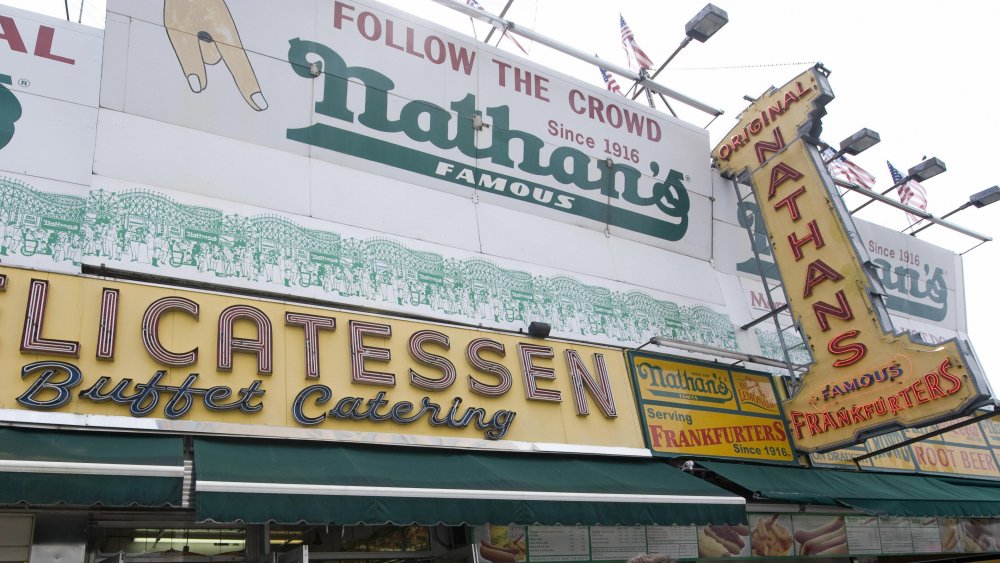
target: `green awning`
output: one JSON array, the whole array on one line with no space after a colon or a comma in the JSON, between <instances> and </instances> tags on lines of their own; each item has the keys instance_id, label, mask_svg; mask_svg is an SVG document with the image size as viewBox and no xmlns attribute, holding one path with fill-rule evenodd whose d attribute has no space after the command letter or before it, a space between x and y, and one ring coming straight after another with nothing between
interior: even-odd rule
<instances>
[{"instance_id":1,"label":"green awning","mask_svg":"<svg viewBox=\"0 0 1000 563\"><path fill-rule=\"evenodd\" d=\"M194 444L196 475L194 491L197 520L294 523L379 524L461 524L510 523L540 525L647 525L744 523L747 519L744 499L653 459L587 458L548 454L509 453L411 447L386 447L352 444L196 439Z\"/></svg>"},{"instance_id":2,"label":"green awning","mask_svg":"<svg viewBox=\"0 0 1000 563\"><path fill-rule=\"evenodd\" d=\"M182 438L178 437L79 431L79 432L7 427L1 427L0 432L0 504L26 503L30 505L117 506L135 506L154 507L166 505L181 506L184 471Z\"/></svg>"},{"instance_id":3,"label":"green awning","mask_svg":"<svg viewBox=\"0 0 1000 563\"><path fill-rule=\"evenodd\" d=\"M993 486L980 481L976 486L961 486L930 476L754 465L703 461L700 465L751 492L753 498L807 504L850 507L866 514L923 517L989 517L1000 516L1000 484Z\"/></svg>"}]
</instances>

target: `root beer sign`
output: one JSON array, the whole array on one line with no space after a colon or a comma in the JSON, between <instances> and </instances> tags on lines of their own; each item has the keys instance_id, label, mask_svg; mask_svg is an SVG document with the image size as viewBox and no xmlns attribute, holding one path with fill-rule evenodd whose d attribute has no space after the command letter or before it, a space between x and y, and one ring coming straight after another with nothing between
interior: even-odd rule
<instances>
[{"instance_id":1,"label":"root beer sign","mask_svg":"<svg viewBox=\"0 0 1000 563\"><path fill-rule=\"evenodd\" d=\"M782 87L765 92L742 116L738 124L712 152L722 173L753 185L791 308L810 344L815 362L804 376L794 395L783 405L796 446L803 451L826 451L862 441L865 437L901 427L918 427L965 413L988 400L977 364L963 343L955 341L932 345L915 342L909 334L895 334L881 299L872 297L881 293L874 278L867 276L862 264L868 257L860 245L851 219L835 191L816 147L806 139L817 137L825 104L833 98L825 73L816 66Z\"/></svg>"}]
</instances>

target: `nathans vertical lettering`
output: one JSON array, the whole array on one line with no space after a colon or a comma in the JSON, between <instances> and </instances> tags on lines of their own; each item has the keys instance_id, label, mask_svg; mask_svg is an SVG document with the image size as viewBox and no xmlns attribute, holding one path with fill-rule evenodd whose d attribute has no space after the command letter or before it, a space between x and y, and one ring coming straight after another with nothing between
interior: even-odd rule
<instances>
[{"instance_id":1,"label":"nathans vertical lettering","mask_svg":"<svg viewBox=\"0 0 1000 563\"><path fill-rule=\"evenodd\" d=\"M742 116L739 123L712 154L723 175L753 185L793 315L798 319L812 350L814 362L784 407L797 448L806 451L827 451L862 441L868 436L904 427L918 427L963 414L988 401L980 370L966 342L952 341L932 346L913 341L909 334L895 334L881 299L871 297L882 294L880 282L865 273L862 263L868 259L851 219L833 185L815 145L825 104L834 98L824 70L817 65L782 87L765 92Z\"/></svg>"}]
</instances>

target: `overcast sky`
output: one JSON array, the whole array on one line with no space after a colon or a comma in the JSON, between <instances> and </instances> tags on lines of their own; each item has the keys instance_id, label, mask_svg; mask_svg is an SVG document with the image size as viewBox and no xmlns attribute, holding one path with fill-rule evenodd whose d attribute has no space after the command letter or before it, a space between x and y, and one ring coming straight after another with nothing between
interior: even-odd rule
<instances>
[{"instance_id":1,"label":"overcast sky","mask_svg":"<svg viewBox=\"0 0 1000 563\"><path fill-rule=\"evenodd\" d=\"M792 5L742 0L718 0L715 4L727 11L731 22L705 44L693 42L676 57L656 81L725 112L708 127L714 145L735 123L735 119L747 104L743 95L757 96L771 86L780 86L817 61L832 71L830 81L836 95L824 120L824 141L834 144L865 126L880 133L883 142L854 159L877 177L881 190L892 185L885 163L888 159L903 172L926 157L936 156L946 163L949 171L925 182L930 212L939 216L966 202L971 194L1000 183L1000 173L994 165L1000 119L995 108L1000 76L997 71L995 35L1000 27L1000 2L989 0L946 2L923 0L842 0L836 3L802 2ZM705 5L703 0L652 1L648 0L514 0L507 19L557 40L626 67L617 19L620 11L633 30L639 44L659 65L684 39L684 24ZM1000 309L994 286L1000 265L1000 241L992 241L964 255L970 337L993 388L1000 394L1000 330L995 318ZM473 25L467 17L427 0L385 2L482 40L489 29L485 24ZM520 38L532 60L600 86L602 82L596 69ZM970 208L951 217L956 223L983 234L1000 239L1000 206ZM977 241L934 226L918 236L960 253L970 249ZM907 225L904 213L881 205L871 205L857 216L900 230ZM65 18L64 0L0 0L4 3ZM104 1L86 0L82 12L84 24L103 27ZM673 103L681 118L704 127L711 117ZM489 12L498 13L507 0L478 0ZM73 22L82 14L80 0L68 1ZM499 47L520 53L507 39Z\"/></svg>"}]
</instances>

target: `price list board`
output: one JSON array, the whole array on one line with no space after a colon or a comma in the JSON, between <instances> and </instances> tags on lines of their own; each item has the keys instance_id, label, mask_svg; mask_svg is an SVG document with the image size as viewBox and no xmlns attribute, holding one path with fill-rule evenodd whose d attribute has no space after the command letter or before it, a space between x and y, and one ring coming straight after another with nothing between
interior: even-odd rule
<instances>
[{"instance_id":1,"label":"price list board","mask_svg":"<svg viewBox=\"0 0 1000 563\"><path fill-rule=\"evenodd\" d=\"M527 537L528 541L528 560L532 562L573 561L590 561L589 529L585 527L539 526L528 527Z\"/></svg>"},{"instance_id":2,"label":"price list board","mask_svg":"<svg viewBox=\"0 0 1000 563\"><path fill-rule=\"evenodd\" d=\"M698 557L698 535L696 526L651 526L646 528L647 544L647 552L665 555L677 559Z\"/></svg>"},{"instance_id":3,"label":"price list board","mask_svg":"<svg viewBox=\"0 0 1000 563\"><path fill-rule=\"evenodd\" d=\"M881 549L883 553L914 553L914 548L910 520L904 517L878 517L878 524L879 532L881 543Z\"/></svg>"},{"instance_id":4,"label":"price list board","mask_svg":"<svg viewBox=\"0 0 1000 563\"><path fill-rule=\"evenodd\" d=\"M637 526L630 527L624 526L602 526L590 528L590 543L592 560L596 561L605 560L624 560L647 551L645 527Z\"/></svg>"},{"instance_id":5,"label":"price list board","mask_svg":"<svg viewBox=\"0 0 1000 563\"><path fill-rule=\"evenodd\" d=\"M937 518L910 518L910 529L914 553L938 553L943 551L940 525Z\"/></svg>"},{"instance_id":6,"label":"price list board","mask_svg":"<svg viewBox=\"0 0 1000 563\"><path fill-rule=\"evenodd\" d=\"M848 516L844 518L845 522L846 532L850 553L855 554L881 554L881 542L878 524L878 518L873 516Z\"/></svg>"}]
</instances>

